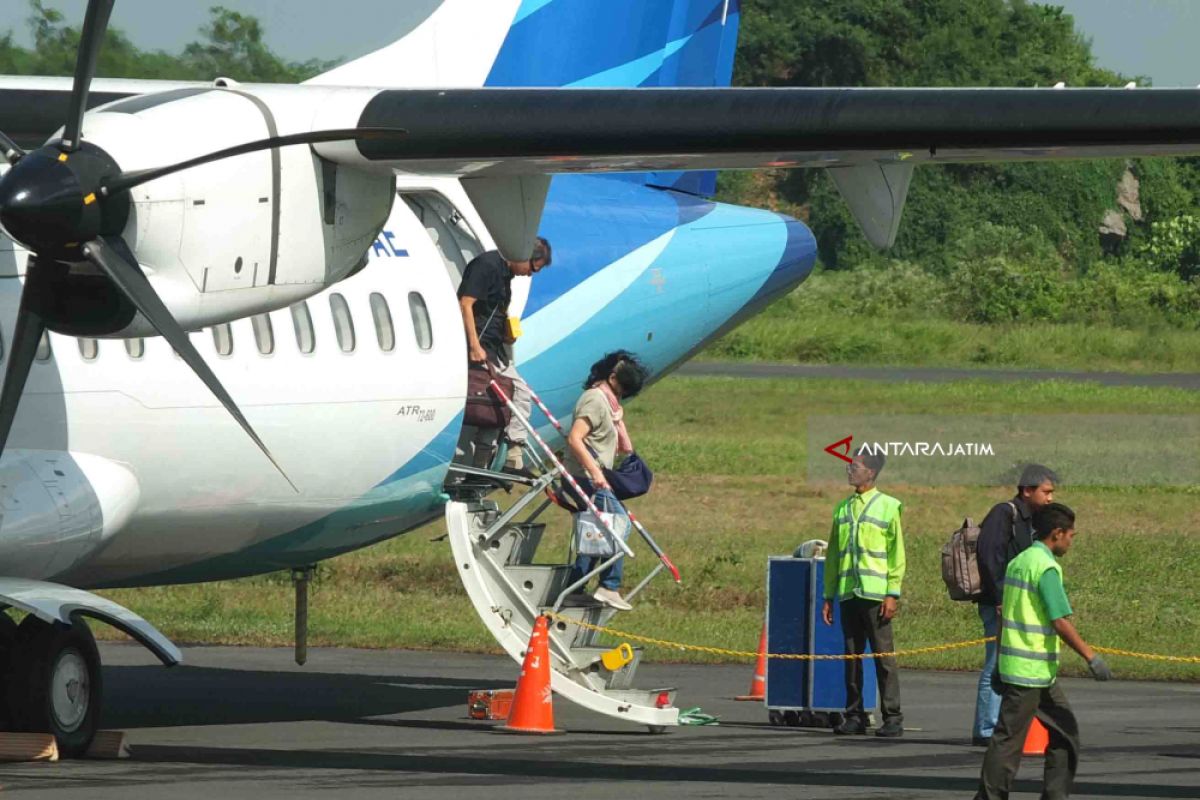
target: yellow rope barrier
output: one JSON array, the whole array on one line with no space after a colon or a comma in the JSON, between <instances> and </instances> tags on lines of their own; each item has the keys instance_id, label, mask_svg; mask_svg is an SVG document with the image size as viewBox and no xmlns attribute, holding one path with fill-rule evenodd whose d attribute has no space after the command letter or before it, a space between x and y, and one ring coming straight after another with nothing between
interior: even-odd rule
<instances>
[{"instance_id":1,"label":"yellow rope barrier","mask_svg":"<svg viewBox=\"0 0 1200 800\"><path fill-rule=\"evenodd\" d=\"M557 622L573 625L588 630L604 633L614 637L672 649L706 653L731 657L753 659L758 657L759 653L669 641L595 625L547 610L544 615ZM786 660L857 660L870 658L901 657L979 646L995 640L995 636L971 640L881 653L851 654L766 654L766 658ZM1159 661L1200 664L1200 657L1155 655L1103 647L1092 647L1096 652Z\"/></svg>"}]
</instances>

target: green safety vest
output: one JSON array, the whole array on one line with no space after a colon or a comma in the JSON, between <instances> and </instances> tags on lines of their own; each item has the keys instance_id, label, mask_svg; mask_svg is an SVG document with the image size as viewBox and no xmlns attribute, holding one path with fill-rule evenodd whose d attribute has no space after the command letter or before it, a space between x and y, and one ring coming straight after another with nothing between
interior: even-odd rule
<instances>
[{"instance_id":1,"label":"green safety vest","mask_svg":"<svg viewBox=\"0 0 1200 800\"><path fill-rule=\"evenodd\" d=\"M1051 553L1043 546L1034 545L1024 551L1011 561L1006 571L1004 583L999 658L999 671L1002 682L1029 687L1049 687L1055 682L1058 668L1059 638L1053 626L1038 590L1041 577L1049 570L1056 570L1062 575L1061 567Z\"/></svg>"},{"instance_id":2,"label":"green safety vest","mask_svg":"<svg viewBox=\"0 0 1200 800\"><path fill-rule=\"evenodd\" d=\"M899 516L902 505L900 501L881 492L876 492L867 502L855 519L850 510L853 497L845 499L836 509L838 568L836 598L841 601L857 596L868 599L881 601L887 596L889 567L887 533L892 521ZM827 569L833 566L827 563Z\"/></svg>"}]
</instances>

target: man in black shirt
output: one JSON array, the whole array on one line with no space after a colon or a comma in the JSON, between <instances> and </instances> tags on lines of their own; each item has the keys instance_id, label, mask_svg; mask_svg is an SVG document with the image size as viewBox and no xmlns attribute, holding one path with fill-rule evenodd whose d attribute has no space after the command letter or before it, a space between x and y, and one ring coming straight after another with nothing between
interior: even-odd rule
<instances>
[{"instance_id":1,"label":"man in black shirt","mask_svg":"<svg viewBox=\"0 0 1200 800\"><path fill-rule=\"evenodd\" d=\"M1052 503L1058 478L1052 470L1039 464L1029 464L1022 471L1015 496L1010 500L996 504L983 519L977 544L977 558L982 591L977 603L985 636L998 636L1000 612L1003 595L1003 582L1009 561L1033 543L1033 515L1040 509ZM992 735L999 713L1001 697L993 688L991 679L997 663L998 641L986 645L985 661L978 684L976 709L972 733L973 744L985 747Z\"/></svg>"},{"instance_id":2,"label":"man in black shirt","mask_svg":"<svg viewBox=\"0 0 1200 800\"><path fill-rule=\"evenodd\" d=\"M531 398L527 386L516 370L513 360L512 344L515 340L510 329L508 310L512 295L511 284L513 277L532 275L551 264L551 247L544 238L538 236L529 261L508 261L497 251L484 252L467 264L457 293L468 347L468 361L474 364L489 363L500 374L514 378L513 404L528 418L531 407ZM457 459L484 468L490 464L500 431L495 429L480 429L464 426L459 443ZM514 417L505 432L509 447L505 471L523 471L522 451L527 437L525 429Z\"/></svg>"}]
</instances>

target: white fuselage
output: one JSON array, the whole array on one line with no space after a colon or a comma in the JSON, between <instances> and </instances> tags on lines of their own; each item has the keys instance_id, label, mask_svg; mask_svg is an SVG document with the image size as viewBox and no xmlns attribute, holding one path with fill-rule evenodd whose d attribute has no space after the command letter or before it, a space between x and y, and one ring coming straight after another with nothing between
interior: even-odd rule
<instances>
[{"instance_id":1,"label":"white fuselage","mask_svg":"<svg viewBox=\"0 0 1200 800\"><path fill-rule=\"evenodd\" d=\"M365 512L349 526L312 531L307 544L349 549L411 527L438 495L448 459L443 440L427 476L407 476L365 503L359 502L450 427L456 436L465 385L465 346L453 277L410 208L398 200L365 269L304 302L312 330L293 307L231 322L220 349L213 328L190 334L194 343L300 490L295 493L165 341L155 336L135 345L119 339L82 341L50 333L52 358L35 362L4 459L10 465L30 451L101 455L135 475L139 496L135 511L119 531L47 540L47 525L32 551L29 542L0 535L0 561L21 577L55 578L87 586L142 582L151 576L246 549L356 507ZM18 279L0 280L0 318L8 340L20 288ZM428 350L419 347L411 303L423 300L429 319ZM353 345L334 328L339 298L344 298L353 330ZM242 569L217 568L192 579L264 568L247 557ZM463 209L462 191L452 179L439 188Z\"/></svg>"}]
</instances>

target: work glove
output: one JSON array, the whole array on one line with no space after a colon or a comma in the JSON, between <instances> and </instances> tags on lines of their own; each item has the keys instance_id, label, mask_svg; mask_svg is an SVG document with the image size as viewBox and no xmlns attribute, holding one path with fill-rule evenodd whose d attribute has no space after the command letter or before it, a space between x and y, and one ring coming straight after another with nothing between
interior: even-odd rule
<instances>
[{"instance_id":1,"label":"work glove","mask_svg":"<svg viewBox=\"0 0 1200 800\"><path fill-rule=\"evenodd\" d=\"M1113 673L1104 660L1101 655L1097 654L1088 662L1088 667L1093 677L1098 681L1105 681L1109 680L1113 677Z\"/></svg>"}]
</instances>

